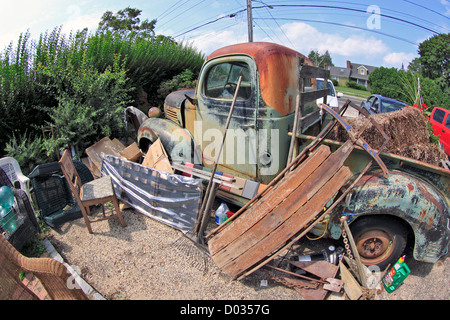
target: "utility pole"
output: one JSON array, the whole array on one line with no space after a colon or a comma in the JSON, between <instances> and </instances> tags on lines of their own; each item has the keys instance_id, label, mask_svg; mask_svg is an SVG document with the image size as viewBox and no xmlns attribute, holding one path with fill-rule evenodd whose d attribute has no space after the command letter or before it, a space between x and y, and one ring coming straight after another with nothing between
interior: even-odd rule
<instances>
[{"instance_id":1,"label":"utility pole","mask_svg":"<svg viewBox=\"0 0 450 320\"><path fill-rule=\"evenodd\" d=\"M248 42L253 42L253 32L252 13L252 5L251 0L247 0L247 11L248 29Z\"/></svg>"}]
</instances>

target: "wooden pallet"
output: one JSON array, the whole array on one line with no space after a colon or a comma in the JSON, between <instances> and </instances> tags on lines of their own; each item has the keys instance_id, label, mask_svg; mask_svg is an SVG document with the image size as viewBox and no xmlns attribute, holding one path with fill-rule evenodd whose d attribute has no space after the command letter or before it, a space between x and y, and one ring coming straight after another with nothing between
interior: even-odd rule
<instances>
[{"instance_id":1,"label":"wooden pallet","mask_svg":"<svg viewBox=\"0 0 450 320\"><path fill-rule=\"evenodd\" d=\"M325 206L338 192L351 177L351 171L343 164L354 147L354 143L348 141L332 154L328 146L322 145L293 170L288 172L274 187L232 222L212 237L208 242L209 250L213 260L220 269L234 278L237 278L256 265L261 265L261 261L268 260L267 257L282 249L288 241L306 228L317 222Z\"/></svg>"}]
</instances>

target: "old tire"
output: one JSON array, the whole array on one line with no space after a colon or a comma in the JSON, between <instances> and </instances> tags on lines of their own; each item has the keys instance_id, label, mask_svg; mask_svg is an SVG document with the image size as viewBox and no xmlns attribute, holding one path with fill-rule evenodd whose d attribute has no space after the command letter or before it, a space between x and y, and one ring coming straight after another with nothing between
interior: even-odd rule
<instances>
[{"instance_id":1,"label":"old tire","mask_svg":"<svg viewBox=\"0 0 450 320\"><path fill-rule=\"evenodd\" d=\"M358 219L349 226L352 233L362 263L367 266L377 266L383 271L389 264L393 265L404 252L407 242L408 232L406 227L395 218L388 216L366 216Z\"/></svg>"}]
</instances>

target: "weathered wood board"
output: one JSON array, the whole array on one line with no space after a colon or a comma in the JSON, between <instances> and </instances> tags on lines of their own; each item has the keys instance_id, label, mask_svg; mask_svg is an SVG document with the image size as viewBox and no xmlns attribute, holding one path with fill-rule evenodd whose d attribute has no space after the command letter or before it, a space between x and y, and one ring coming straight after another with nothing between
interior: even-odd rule
<instances>
[{"instance_id":1,"label":"weathered wood board","mask_svg":"<svg viewBox=\"0 0 450 320\"><path fill-rule=\"evenodd\" d=\"M322 145L297 167L291 171L257 202L250 207L231 223L209 240L208 245L213 261L226 273L236 278L257 263L281 247L301 230L311 225L320 214L325 206L351 177L351 171L343 165L345 160L355 146L349 141L332 154L327 146Z\"/></svg>"}]
</instances>

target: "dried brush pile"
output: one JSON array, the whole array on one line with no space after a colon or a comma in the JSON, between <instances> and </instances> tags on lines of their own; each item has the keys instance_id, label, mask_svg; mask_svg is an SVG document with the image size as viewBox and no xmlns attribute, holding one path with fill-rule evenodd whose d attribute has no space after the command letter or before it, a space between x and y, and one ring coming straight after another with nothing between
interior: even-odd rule
<instances>
[{"instance_id":1,"label":"dried brush pile","mask_svg":"<svg viewBox=\"0 0 450 320\"><path fill-rule=\"evenodd\" d=\"M427 125L427 120L423 114L417 109L412 107L407 107L398 111L382 114L376 114L371 116L381 127L390 139L390 141L382 151L399 155L439 166L441 158L446 160L447 156L437 144L431 142L430 135ZM372 148L379 150L382 146L385 140L376 127L369 123L362 136ZM340 126L336 126L330 134L327 138L343 142L349 138L347 132ZM348 118L347 121L356 132L360 132L369 120L365 117L361 117L357 118Z\"/></svg>"}]
</instances>

